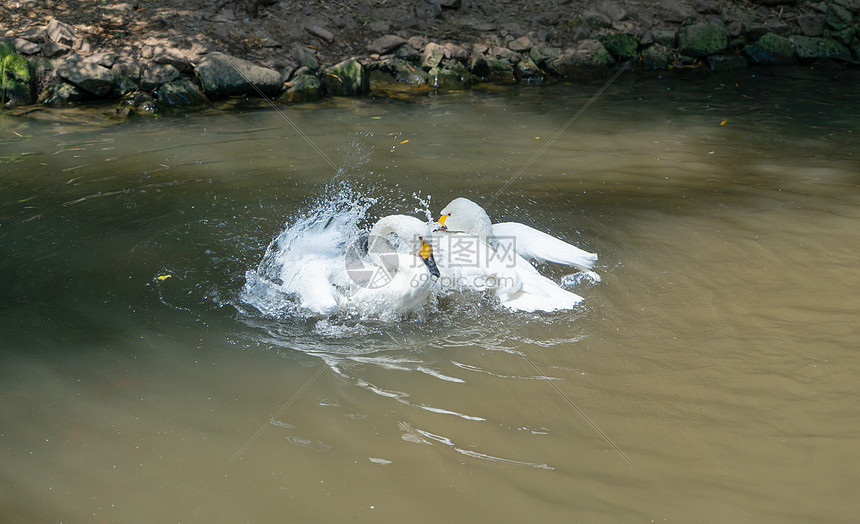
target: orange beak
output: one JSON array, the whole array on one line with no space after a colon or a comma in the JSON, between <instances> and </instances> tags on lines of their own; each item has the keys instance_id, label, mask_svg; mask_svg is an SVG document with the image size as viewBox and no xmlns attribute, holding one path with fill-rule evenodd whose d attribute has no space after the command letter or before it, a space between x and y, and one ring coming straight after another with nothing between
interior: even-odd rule
<instances>
[{"instance_id":1,"label":"orange beak","mask_svg":"<svg viewBox=\"0 0 860 524\"><path fill-rule=\"evenodd\" d=\"M419 255L420 257L427 267L432 276L440 277L440 273L436 265L433 255L432 246L426 242L422 237L419 237L420 243Z\"/></svg>"},{"instance_id":2,"label":"orange beak","mask_svg":"<svg viewBox=\"0 0 860 524\"><path fill-rule=\"evenodd\" d=\"M447 226L445 226L445 222L450 215L451 214L444 214L446 215L441 215L437 222L439 223L441 227L433 231L438 231L447 229Z\"/></svg>"}]
</instances>

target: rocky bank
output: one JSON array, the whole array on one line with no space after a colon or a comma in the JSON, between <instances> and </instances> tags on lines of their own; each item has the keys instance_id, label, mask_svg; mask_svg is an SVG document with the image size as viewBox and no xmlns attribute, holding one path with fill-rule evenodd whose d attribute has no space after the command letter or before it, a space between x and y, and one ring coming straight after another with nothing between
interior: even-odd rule
<instances>
[{"instance_id":1,"label":"rocky bank","mask_svg":"<svg viewBox=\"0 0 860 524\"><path fill-rule=\"evenodd\" d=\"M4 107L38 104L58 106L94 100L116 100L115 114L154 114L172 107L205 106L209 101L232 96L265 96L280 103L297 103L325 96L382 95L466 89L477 83L518 84L608 77L619 68L720 70L792 64L855 68L860 61L860 0L801 1L797 0L712 1L698 0L625 1L415 0L400 2L381 0L250 0L207 2L200 0L9 0L0 5L0 99Z\"/></svg>"}]
</instances>

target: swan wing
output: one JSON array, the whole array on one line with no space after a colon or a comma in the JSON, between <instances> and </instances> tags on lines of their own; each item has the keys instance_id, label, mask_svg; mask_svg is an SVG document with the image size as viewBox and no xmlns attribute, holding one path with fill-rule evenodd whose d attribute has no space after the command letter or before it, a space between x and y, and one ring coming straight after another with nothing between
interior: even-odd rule
<instances>
[{"instance_id":1,"label":"swan wing","mask_svg":"<svg viewBox=\"0 0 860 524\"><path fill-rule=\"evenodd\" d=\"M587 271L591 270L598 257L595 253L590 253L541 231L520 223L507 222L493 224L493 232L498 249L512 249L525 259L532 259L542 262L546 261L575 267Z\"/></svg>"},{"instance_id":2,"label":"swan wing","mask_svg":"<svg viewBox=\"0 0 860 524\"><path fill-rule=\"evenodd\" d=\"M336 313L338 307L336 289L331 283L330 279L331 275L326 261L318 258L305 261L300 267L292 268L285 268L284 281L284 291L298 295L300 306L321 315L331 315Z\"/></svg>"},{"instance_id":3,"label":"swan wing","mask_svg":"<svg viewBox=\"0 0 860 524\"><path fill-rule=\"evenodd\" d=\"M542 311L547 312L571 309L584 299L583 298L560 287L552 281L536 272L521 272L518 273L522 282L521 288L511 295L504 297L500 297L502 305L510 310L527 312Z\"/></svg>"}]
</instances>

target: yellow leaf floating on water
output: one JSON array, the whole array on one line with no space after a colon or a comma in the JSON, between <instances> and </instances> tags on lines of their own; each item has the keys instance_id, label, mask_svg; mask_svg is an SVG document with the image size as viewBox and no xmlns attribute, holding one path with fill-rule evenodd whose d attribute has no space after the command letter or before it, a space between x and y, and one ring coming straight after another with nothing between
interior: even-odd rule
<instances>
[{"instance_id":1,"label":"yellow leaf floating on water","mask_svg":"<svg viewBox=\"0 0 860 524\"><path fill-rule=\"evenodd\" d=\"M172 276L171 274L163 274L165 275L160 275L155 278L159 281L163 281Z\"/></svg>"},{"instance_id":2,"label":"yellow leaf floating on water","mask_svg":"<svg viewBox=\"0 0 860 524\"><path fill-rule=\"evenodd\" d=\"M409 142L409 139L408 139L401 141L400 144L404 144Z\"/></svg>"},{"instance_id":3,"label":"yellow leaf floating on water","mask_svg":"<svg viewBox=\"0 0 860 524\"><path fill-rule=\"evenodd\" d=\"M723 119L720 123L721 126L726 124L727 120L728 119Z\"/></svg>"}]
</instances>

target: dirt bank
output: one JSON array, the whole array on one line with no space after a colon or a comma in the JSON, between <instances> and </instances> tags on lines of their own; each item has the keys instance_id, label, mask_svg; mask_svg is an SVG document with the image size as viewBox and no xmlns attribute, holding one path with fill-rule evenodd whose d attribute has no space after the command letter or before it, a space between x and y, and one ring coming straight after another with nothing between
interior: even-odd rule
<instances>
[{"instance_id":1,"label":"dirt bank","mask_svg":"<svg viewBox=\"0 0 860 524\"><path fill-rule=\"evenodd\" d=\"M32 66L32 102L59 102L94 96L118 99L133 92L155 92L159 86L184 78L199 86L201 81L194 68L208 55L217 51L281 73L286 91L307 72L324 81L326 67L355 56L378 79L389 75L395 82L439 88L448 85L459 87L472 81L533 82L610 70L623 62L650 68L694 67L723 68L825 60L841 67L855 67L860 57L859 0L812 2L791 0L725 1L685 0L588 2L581 0L530 2L522 0L412 0L404 3L391 0L241 0L237 1L171 0L86 0L11 0L0 5L6 50L28 58ZM77 75L91 62L102 77L94 89ZM311 83L310 92L287 98L294 101L325 94L327 86ZM427 44L448 46L436 61L427 61ZM62 65L72 70L58 80L66 84L44 94ZM116 70L109 77L99 68L112 69L122 62L121 72L133 80L123 85ZM405 63L387 61L391 56ZM149 73L148 83L140 79Z\"/></svg>"}]
</instances>

